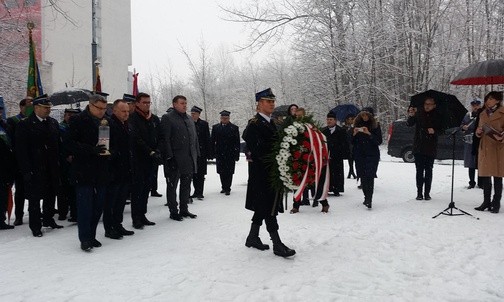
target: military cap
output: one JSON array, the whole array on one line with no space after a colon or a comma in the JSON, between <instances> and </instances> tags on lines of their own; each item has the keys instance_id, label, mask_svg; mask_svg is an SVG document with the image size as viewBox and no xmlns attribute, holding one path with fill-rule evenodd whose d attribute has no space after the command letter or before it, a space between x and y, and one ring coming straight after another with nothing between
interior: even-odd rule
<instances>
[{"instance_id":1,"label":"military cap","mask_svg":"<svg viewBox=\"0 0 504 302\"><path fill-rule=\"evenodd\" d=\"M336 114L335 116L334 112L330 111L327 115L326 117L328 118L332 118L337 119Z\"/></svg>"},{"instance_id":2,"label":"military cap","mask_svg":"<svg viewBox=\"0 0 504 302\"><path fill-rule=\"evenodd\" d=\"M34 99L32 104L35 106L36 105L42 106L45 107L52 107L52 104L49 99L47 94L46 94L39 96Z\"/></svg>"},{"instance_id":3,"label":"military cap","mask_svg":"<svg viewBox=\"0 0 504 302\"><path fill-rule=\"evenodd\" d=\"M81 112L81 109L77 108L66 108L64 111L64 113L74 113L76 114Z\"/></svg>"},{"instance_id":4,"label":"military cap","mask_svg":"<svg viewBox=\"0 0 504 302\"><path fill-rule=\"evenodd\" d=\"M482 102L480 101L482 100L476 99L473 100L469 103L472 105L481 105Z\"/></svg>"},{"instance_id":5,"label":"military cap","mask_svg":"<svg viewBox=\"0 0 504 302\"><path fill-rule=\"evenodd\" d=\"M131 103L136 101L136 97L134 95L128 94L123 94L123 100L127 102L127 103Z\"/></svg>"},{"instance_id":6,"label":"military cap","mask_svg":"<svg viewBox=\"0 0 504 302\"><path fill-rule=\"evenodd\" d=\"M275 96L272 92L271 88L268 88L264 90L256 93L256 102L257 102L261 99L271 100L275 100Z\"/></svg>"},{"instance_id":7,"label":"military cap","mask_svg":"<svg viewBox=\"0 0 504 302\"><path fill-rule=\"evenodd\" d=\"M193 106L190 111L192 112L201 113L203 111L200 107L196 106Z\"/></svg>"},{"instance_id":8,"label":"military cap","mask_svg":"<svg viewBox=\"0 0 504 302\"><path fill-rule=\"evenodd\" d=\"M220 116L230 116L230 112L226 110L224 110L220 112Z\"/></svg>"},{"instance_id":9,"label":"military cap","mask_svg":"<svg viewBox=\"0 0 504 302\"><path fill-rule=\"evenodd\" d=\"M105 98L106 100L109 95L108 93L102 92L94 92L94 94L99 95Z\"/></svg>"}]
</instances>

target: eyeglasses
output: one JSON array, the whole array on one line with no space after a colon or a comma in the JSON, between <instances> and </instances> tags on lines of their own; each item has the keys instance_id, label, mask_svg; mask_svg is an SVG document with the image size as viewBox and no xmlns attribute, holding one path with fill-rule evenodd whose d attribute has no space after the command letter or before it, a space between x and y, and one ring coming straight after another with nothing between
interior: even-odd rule
<instances>
[{"instance_id":1,"label":"eyeglasses","mask_svg":"<svg viewBox=\"0 0 504 302\"><path fill-rule=\"evenodd\" d=\"M101 111L106 111L107 109L107 107L101 108L103 107L96 106L95 104L91 103L89 104Z\"/></svg>"}]
</instances>

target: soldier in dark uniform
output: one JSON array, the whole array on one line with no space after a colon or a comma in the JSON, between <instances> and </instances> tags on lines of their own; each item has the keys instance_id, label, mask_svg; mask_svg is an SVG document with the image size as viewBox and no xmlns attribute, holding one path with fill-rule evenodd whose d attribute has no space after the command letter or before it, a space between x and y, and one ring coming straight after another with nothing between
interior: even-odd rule
<instances>
[{"instance_id":1,"label":"soldier in dark uniform","mask_svg":"<svg viewBox=\"0 0 504 302\"><path fill-rule=\"evenodd\" d=\"M56 195L60 185L59 164L59 145L60 139L58 122L49 116L52 106L46 94L38 97L33 101L34 111L29 117L19 122L15 134L15 150L17 161L23 177L25 188L25 193L29 203L29 223L33 236L38 237L42 237L41 227L62 228L63 226L57 225L53 218ZM43 211L41 216L40 205L40 199L43 199Z\"/></svg>"},{"instance_id":2,"label":"soldier in dark uniform","mask_svg":"<svg viewBox=\"0 0 504 302\"><path fill-rule=\"evenodd\" d=\"M271 115L275 107L275 97L269 88L256 94L256 102L258 102L257 113L255 117L250 120L243 134L243 138L246 142L251 154L251 161L249 161L249 175L246 199L246 208L254 212L251 228L245 244L248 247L253 247L263 251L269 249L268 245L262 243L259 237L259 230L263 220L265 221L267 229L273 242L273 250L275 255L286 257L293 256L296 252L284 245L281 241L278 232L279 228L276 217L278 212L283 212L281 199L271 186L269 181L270 171L269 165L265 163L266 158L272 150L274 141L274 136L277 130L271 119Z\"/></svg>"},{"instance_id":3,"label":"soldier in dark uniform","mask_svg":"<svg viewBox=\"0 0 504 302\"><path fill-rule=\"evenodd\" d=\"M126 230L122 225L124 208L126 204L126 199L129 193L129 187L132 181L131 164L132 160L130 130L128 126L129 107L126 101L119 99L113 103L113 113L110 119L110 147L111 157L110 161L111 171L114 177L107 190L107 197L104 204L103 223L105 230L105 237L113 239L119 239L126 235L134 235L133 231Z\"/></svg>"},{"instance_id":4,"label":"soldier in dark uniform","mask_svg":"<svg viewBox=\"0 0 504 302\"><path fill-rule=\"evenodd\" d=\"M238 126L235 125L230 122L230 112L225 110L220 112L221 118L221 122L213 126L211 136L212 154L216 159L217 172L220 176L222 192L226 195L230 195L232 180L235 168L235 162L239 160L240 144L240 139Z\"/></svg>"},{"instance_id":5,"label":"soldier in dark uniform","mask_svg":"<svg viewBox=\"0 0 504 302\"><path fill-rule=\"evenodd\" d=\"M9 191L14 181L15 173L16 170L14 153L11 148L11 144L10 139L7 134L7 123L2 118L3 105L0 104L0 176L0 230L11 229L15 227L5 223L6 218L5 213L7 212Z\"/></svg>"},{"instance_id":6,"label":"soldier in dark uniform","mask_svg":"<svg viewBox=\"0 0 504 302\"><path fill-rule=\"evenodd\" d=\"M70 171L75 185L78 219L78 233L81 244L81 250L88 251L95 247L101 247L101 243L96 238L96 229L102 213L104 201L106 197L107 186L111 180L111 176L109 166L110 159L105 145L99 144L99 127L109 125L109 120L104 116L107 109L106 93L98 93L92 95L89 100L89 104L83 112L71 118L69 130L66 142L69 151L74 155Z\"/></svg>"},{"instance_id":7,"label":"soldier in dark uniform","mask_svg":"<svg viewBox=\"0 0 504 302\"><path fill-rule=\"evenodd\" d=\"M73 159L72 155L63 143L65 141L68 134L69 124L71 117L81 112L81 109L73 109L69 108L64 110L64 116L63 120L59 125L61 139L60 148L60 157L61 187L59 191L57 202L58 206L58 212L59 216L58 220L66 220L70 208L70 217L67 221L73 222L77 222L77 210L75 198L75 191L74 186L71 182L70 177L70 166Z\"/></svg>"},{"instance_id":8,"label":"soldier in dark uniform","mask_svg":"<svg viewBox=\"0 0 504 302\"><path fill-rule=\"evenodd\" d=\"M134 229L143 229L145 225L151 226L156 224L148 220L146 216L149 193L151 189L154 167L161 164L161 157L158 149L159 131L158 127L159 123L159 118L150 112L151 101L150 96L145 93L139 93L136 97L136 108L129 118L129 125L131 130L132 144L132 151L134 160L132 165L134 177L132 188L131 212Z\"/></svg>"},{"instance_id":9,"label":"soldier in dark uniform","mask_svg":"<svg viewBox=\"0 0 504 302\"><path fill-rule=\"evenodd\" d=\"M26 196L25 195L23 176L20 170L16 165L15 190L14 202L15 204L15 218L14 225L18 226L23 224L24 208ZM14 152L15 149L15 132L17 125L21 120L26 119L29 114L33 112L32 97L27 97L19 102L20 113L7 119L8 131L8 135L11 140L12 148Z\"/></svg>"},{"instance_id":10,"label":"soldier in dark uniform","mask_svg":"<svg viewBox=\"0 0 504 302\"><path fill-rule=\"evenodd\" d=\"M330 155L329 165L330 171L330 185L329 190L336 196L340 196L340 193L344 192L344 181L345 177L344 172L344 166L343 159L348 157L349 152L349 147L347 139L346 131L337 124L336 115L331 112L327 114L326 122L328 126L322 129L322 133L326 136L328 148Z\"/></svg>"},{"instance_id":11,"label":"soldier in dark uniform","mask_svg":"<svg viewBox=\"0 0 504 302\"><path fill-rule=\"evenodd\" d=\"M200 118L200 116L202 109L194 105L191 109L191 116L195 124L197 136L198 136L199 149L200 153L197 160L197 172L193 174L193 182L194 192L191 196L191 198L196 198L200 200L204 198L203 194L204 188L205 175L207 174L207 160L210 155L210 137L209 124L205 121Z\"/></svg>"}]
</instances>

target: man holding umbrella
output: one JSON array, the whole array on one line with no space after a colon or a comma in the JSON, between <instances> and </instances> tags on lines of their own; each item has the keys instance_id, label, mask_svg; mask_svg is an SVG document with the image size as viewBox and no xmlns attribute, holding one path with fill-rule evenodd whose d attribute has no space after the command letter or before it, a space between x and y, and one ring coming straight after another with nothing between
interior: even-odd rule
<instances>
[{"instance_id":1,"label":"man holding umbrella","mask_svg":"<svg viewBox=\"0 0 504 302\"><path fill-rule=\"evenodd\" d=\"M432 181L432 172L434 160L437 152L438 136L441 129L441 118L436 108L436 102L433 97L427 96L423 102L423 107L419 110L412 106L409 107L407 125L410 126L416 126L414 139L413 150L415 158L417 195L416 199L420 200L424 199L429 201L431 198L430 193Z\"/></svg>"}]
</instances>

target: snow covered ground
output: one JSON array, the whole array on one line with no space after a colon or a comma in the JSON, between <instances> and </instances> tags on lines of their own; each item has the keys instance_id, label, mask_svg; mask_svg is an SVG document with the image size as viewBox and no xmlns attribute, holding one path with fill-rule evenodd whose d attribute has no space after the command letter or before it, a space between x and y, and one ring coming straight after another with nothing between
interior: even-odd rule
<instances>
[{"instance_id":1,"label":"snow covered ground","mask_svg":"<svg viewBox=\"0 0 504 302\"><path fill-rule=\"evenodd\" d=\"M454 198L456 206L477 216L480 220L467 216L431 218L447 207L450 200L451 167L447 161L435 165L432 201L417 201L414 177L414 166L386 156L386 149L382 149L382 160L379 167L372 210L368 210L362 205L363 197L354 180L346 180L343 197L329 197L330 209L328 214L319 213L321 208L302 207L299 214L284 213L279 216L280 235L286 245L296 250L297 254L290 260L275 256L271 251L260 251L243 246L253 213L244 209L247 175L247 166L243 157L239 160L230 197L220 194L219 179L214 166L210 166L205 187L205 200L190 205L190 210L198 215L197 219L178 222L169 219L165 198L150 198L148 218L158 223L121 240L111 240L103 236L103 225L99 225L99 239L104 245L88 253L80 251L76 225L64 221L65 228L60 230L43 229L43 238L33 238L27 223L10 231L0 231L0 301L340 301L504 301L504 213L477 212L472 209L482 203L482 191L478 189L467 190L467 171L458 161L455 170ZM132 229L128 205L125 215L125 227ZM263 225L261 236L264 242L271 243ZM160 171L160 193L166 188Z\"/></svg>"}]
</instances>

